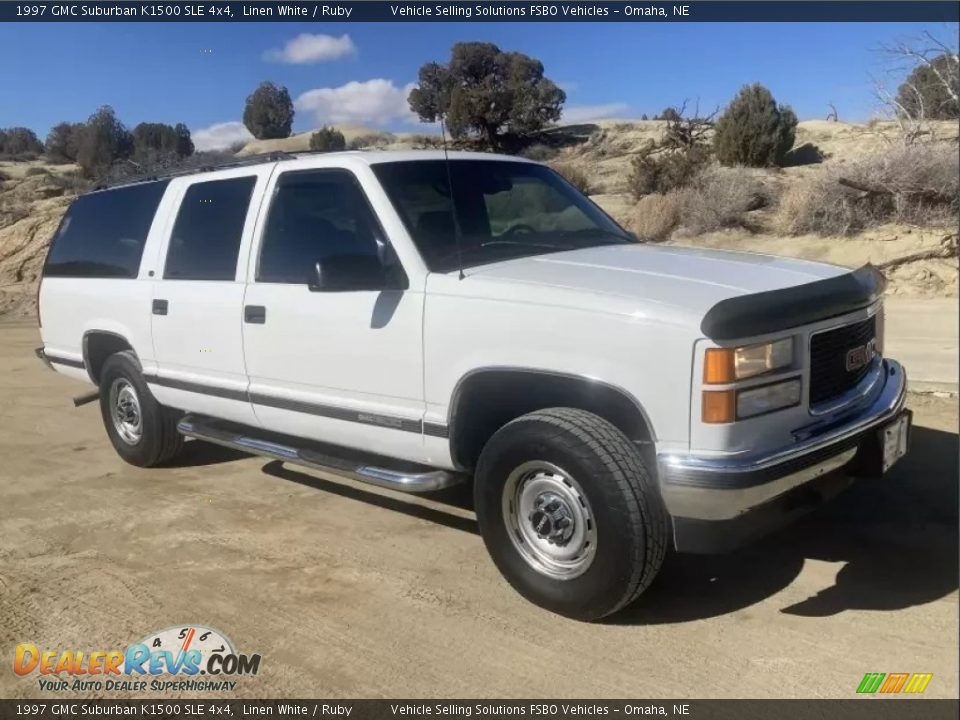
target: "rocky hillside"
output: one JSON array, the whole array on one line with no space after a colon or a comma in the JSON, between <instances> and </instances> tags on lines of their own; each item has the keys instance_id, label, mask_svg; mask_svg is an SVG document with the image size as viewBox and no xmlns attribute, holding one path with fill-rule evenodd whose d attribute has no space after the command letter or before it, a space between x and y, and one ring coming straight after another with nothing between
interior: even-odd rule
<instances>
[{"instance_id":1,"label":"rocky hillside","mask_svg":"<svg viewBox=\"0 0 960 720\"><path fill-rule=\"evenodd\" d=\"M673 232L665 242L755 251L817 259L854 267L869 261L884 267L893 293L924 297L957 296L956 219L941 226L879 225L852 236L784 235L775 222L776 203L753 213L748 227L698 233ZM46 246L75 188L71 166L51 166L38 162L0 162L0 318L26 318L35 315L35 287ZM591 198L627 226L636 221L637 204L627 188L631 157L646 143L660 139L665 125L658 121L606 120L549 130L544 139L555 146L549 162L579 170L587 177ZM884 152L897 132L892 123L850 124L809 120L799 124L796 147L814 146L827 157L823 164L748 172L774 197L826 167L841 167ZM386 133L368 128L353 126L340 128L348 142L370 143L380 149L405 149L435 145L437 138L414 133ZM310 132L281 140L255 141L241 151L243 155L274 150L299 151L308 149ZM956 153L957 123L939 123L932 126L933 135L951 152Z\"/></svg>"},{"instance_id":2,"label":"rocky hillside","mask_svg":"<svg viewBox=\"0 0 960 720\"><path fill-rule=\"evenodd\" d=\"M26 163L0 163L0 317L9 318L33 317L35 313L35 299L36 285L48 243L73 195L72 183L66 174L72 169L68 166L48 167L36 162Z\"/></svg>"}]
</instances>

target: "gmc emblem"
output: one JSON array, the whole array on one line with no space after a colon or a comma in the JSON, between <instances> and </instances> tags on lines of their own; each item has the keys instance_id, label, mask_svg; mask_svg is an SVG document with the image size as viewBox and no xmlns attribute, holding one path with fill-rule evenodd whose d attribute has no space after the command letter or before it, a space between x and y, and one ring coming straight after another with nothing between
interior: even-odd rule
<instances>
[{"instance_id":1,"label":"gmc emblem","mask_svg":"<svg viewBox=\"0 0 960 720\"><path fill-rule=\"evenodd\" d=\"M876 340L874 337L864 345L853 348L846 353L845 362L845 367L847 372L854 372L869 364L873 359L876 353Z\"/></svg>"}]
</instances>

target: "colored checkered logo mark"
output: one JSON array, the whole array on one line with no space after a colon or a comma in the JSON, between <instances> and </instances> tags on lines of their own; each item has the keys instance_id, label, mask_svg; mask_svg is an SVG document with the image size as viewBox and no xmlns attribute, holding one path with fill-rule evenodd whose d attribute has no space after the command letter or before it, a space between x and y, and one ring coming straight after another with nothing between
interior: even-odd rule
<instances>
[{"instance_id":1,"label":"colored checkered logo mark","mask_svg":"<svg viewBox=\"0 0 960 720\"><path fill-rule=\"evenodd\" d=\"M919 694L923 693L933 676L933 673L866 673L856 691L859 694L869 694L882 693L886 694L903 693Z\"/></svg>"}]
</instances>

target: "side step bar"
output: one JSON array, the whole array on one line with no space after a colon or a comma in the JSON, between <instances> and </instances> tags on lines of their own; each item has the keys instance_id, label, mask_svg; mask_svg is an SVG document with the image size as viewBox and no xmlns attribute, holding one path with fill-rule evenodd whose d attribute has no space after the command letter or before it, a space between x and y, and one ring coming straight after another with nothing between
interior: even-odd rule
<instances>
[{"instance_id":1,"label":"side step bar","mask_svg":"<svg viewBox=\"0 0 960 720\"><path fill-rule=\"evenodd\" d=\"M334 455L308 448L309 441L302 441L306 447L297 447L293 445L256 437L250 434L254 429L195 415L188 415L178 423L178 431L185 436L209 442L256 455L263 456L313 469L347 476L356 480L381 487L408 493L420 493L436 491L465 481L465 476L450 471L422 468L398 461L400 465L411 466L412 470L398 470L376 466L354 459Z\"/></svg>"}]
</instances>

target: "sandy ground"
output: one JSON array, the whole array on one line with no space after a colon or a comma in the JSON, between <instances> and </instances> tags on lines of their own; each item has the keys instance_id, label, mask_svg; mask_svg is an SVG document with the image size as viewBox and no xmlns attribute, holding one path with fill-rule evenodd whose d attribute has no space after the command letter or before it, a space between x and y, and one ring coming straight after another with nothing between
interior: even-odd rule
<instances>
[{"instance_id":1,"label":"sandy ground","mask_svg":"<svg viewBox=\"0 0 960 720\"><path fill-rule=\"evenodd\" d=\"M958 696L957 399L913 395L916 422L912 453L883 481L860 484L812 516L742 552L723 557L674 556L646 596L605 624L589 625L557 618L525 602L502 581L484 551L464 492L422 500L321 477L193 442L176 468L141 470L120 462L104 436L96 404L73 409L69 398L87 388L46 370L31 354L39 339L33 326L0 325L0 539L0 697L40 696L35 678L17 678L10 669L14 645L26 641L57 649L113 649L175 624L200 623L223 630L243 652L263 654L261 673L238 684L237 695L277 697L851 697L865 672L934 672L926 696Z\"/></svg>"},{"instance_id":2,"label":"sandy ground","mask_svg":"<svg viewBox=\"0 0 960 720\"><path fill-rule=\"evenodd\" d=\"M957 392L960 373L960 304L956 298L922 299L887 297L884 302L885 308L885 351L889 356L899 359L909 370L910 387L920 390Z\"/></svg>"}]
</instances>

